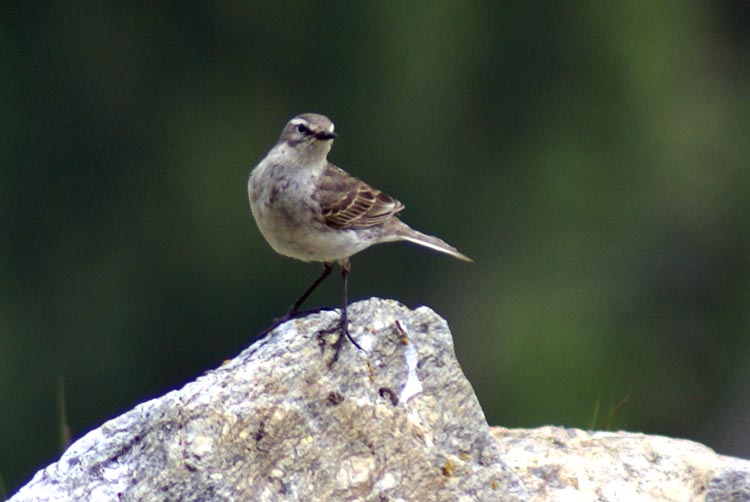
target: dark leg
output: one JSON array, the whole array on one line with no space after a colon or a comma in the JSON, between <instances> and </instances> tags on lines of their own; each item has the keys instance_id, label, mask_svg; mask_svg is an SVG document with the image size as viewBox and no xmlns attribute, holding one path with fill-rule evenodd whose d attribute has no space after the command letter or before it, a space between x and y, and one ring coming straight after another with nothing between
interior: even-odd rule
<instances>
[{"instance_id":1,"label":"dark leg","mask_svg":"<svg viewBox=\"0 0 750 502\"><path fill-rule=\"evenodd\" d=\"M347 311L348 305L348 277L350 269L350 263L348 260L341 264L342 269L343 289L343 294L344 298L342 310L338 325L331 329L321 331L318 336L328 333L339 332L339 336L333 345L334 351L334 356L329 364L329 368L338 360L342 346L344 337L348 338L351 343L360 350L364 349L352 338L348 330L348 315Z\"/></svg>"},{"instance_id":2,"label":"dark leg","mask_svg":"<svg viewBox=\"0 0 750 502\"><path fill-rule=\"evenodd\" d=\"M290 307L285 315L286 319L290 319L297 315L299 309L304 302L310 295L331 273L333 266L331 263L324 263L324 271L312 284L294 304Z\"/></svg>"},{"instance_id":3,"label":"dark leg","mask_svg":"<svg viewBox=\"0 0 750 502\"><path fill-rule=\"evenodd\" d=\"M303 294L287 311L283 316L274 320L271 325L259 333L258 337L264 336L278 326L291 319L295 318L299 313L299 309L304 302L310 295L331 273L333 266L331 263L324 263L324 268L323 272L311 285Z\"/></svg>"}]
</instances>

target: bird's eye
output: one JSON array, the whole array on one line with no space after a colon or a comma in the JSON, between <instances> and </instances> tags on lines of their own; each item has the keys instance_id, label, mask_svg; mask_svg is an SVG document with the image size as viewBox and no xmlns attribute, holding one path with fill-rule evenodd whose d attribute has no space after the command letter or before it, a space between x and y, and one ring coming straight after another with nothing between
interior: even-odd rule
<instances>
[{"instance_id":1,"label":"bird's eye","mask_svg":"<svg viewBox=\"0 0 750 502\"><path fill-rule=\"evenodd\" d=\"M297 127L297 130L301 133L308 133L309 131L309 130L305 125L301 124L300 123Z\"/></svg>"}]
</instances>

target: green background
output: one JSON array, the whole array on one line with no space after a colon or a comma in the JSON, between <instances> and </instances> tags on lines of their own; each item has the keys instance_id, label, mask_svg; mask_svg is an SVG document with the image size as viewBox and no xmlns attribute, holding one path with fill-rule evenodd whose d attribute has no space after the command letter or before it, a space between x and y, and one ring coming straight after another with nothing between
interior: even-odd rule
<instances>
[{"instance_id":1,"label":"green background","mask_svg":"<svg viewBox=\"0 0 750 502\"><path fill-rule=\"evenodd\" d=\"M750 168L750 4L742 0L680 1L639 0L626 2L223 2L4 2L0 12L0 473L8 494L59 455L58 387L63 383L67 421L75 438L143 401L180 386L238 353L310 283L320 268L278 256L266 245L250 217L245 184L250 169L273 145L288 118L311 110L331 116L339 133L330 160L406 203L405 222L448 241L476 260L471 265L403 243L379 246L353 258L350 297L387 296L411 306L428 305L449 320L458 356L491 423L519 428L547 424L642 431L699 440L723 453L750 457ZM339 306L338 277L311 298L310 306Z\"/></svg>"}]
</instances>

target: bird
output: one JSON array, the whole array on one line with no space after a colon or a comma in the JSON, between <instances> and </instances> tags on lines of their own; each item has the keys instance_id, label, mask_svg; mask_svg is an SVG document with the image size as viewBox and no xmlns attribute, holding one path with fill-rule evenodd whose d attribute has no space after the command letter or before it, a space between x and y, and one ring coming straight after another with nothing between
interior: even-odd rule
<instances>
[{"instance_id":1,"label":"bird","mask_svg":"<svg viewBox=\"0 0 750 502\"><path fill-rule=\"evenodd\" d=\"M405 207L400 201L376 189L333 164L327 158L336 136L333 122L326 116L315 113L304 113L289 120L276 143L262 160L252 169L248 181L248 195L252 214L259 230L273 250L284 256L307 262L322 262L323 272L291 307L263 333L267 333L276 326L299 315L299 309L309 296L330 274L335 263L340 265L343 282L343 306L338 322L333 328L321 331L318 335L338 332L339 336L333 344L334 352L331 365L338 359L344 336L361 349L348 331L348 280L352 256L375 244L398 241L408 241L467 262L473 261L445 241L413 229L397 217Z\"/></svg>"}]
</instances>

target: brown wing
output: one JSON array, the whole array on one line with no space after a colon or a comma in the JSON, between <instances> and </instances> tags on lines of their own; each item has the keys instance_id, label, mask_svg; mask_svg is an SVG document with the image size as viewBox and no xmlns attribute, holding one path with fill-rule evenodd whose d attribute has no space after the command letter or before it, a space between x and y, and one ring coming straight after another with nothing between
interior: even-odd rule
<instances>
[{"instance_id":1,"label":"brown wing","mask_svg":"<svg viewBox=\"0 0 750 502\"><path fill-rule=\"evenodd\" d=\"M380 224L399 212L405 207L401 202L371 187L362 181L350 175L338 167L329 164L321 177L316 198L322 209L322 213L328 225L335 228L358 228L374 226Z\"/></svg>"}]
</instances>

